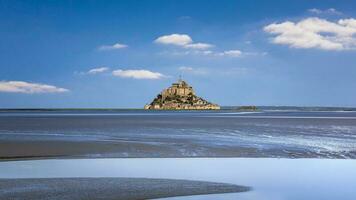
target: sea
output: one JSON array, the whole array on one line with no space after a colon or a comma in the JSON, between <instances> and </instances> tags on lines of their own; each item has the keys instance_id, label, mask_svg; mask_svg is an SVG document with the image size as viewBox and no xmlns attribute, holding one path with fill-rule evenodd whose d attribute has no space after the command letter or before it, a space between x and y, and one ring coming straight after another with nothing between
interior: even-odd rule
<instances>
[{"instance_id":1,"label":"sea","mask_svg":"<svg viewBox=\"0 0 356 200\"><path fill-rule=\"evenodd\" d=\"M67 154L75 146L80 149L82 144L90 144L90 152L80 151L82 154L75 157L56 157L49 159L37 158L29 160L21 160L21 155L14 160L1 160L0 165L0 179L33 178L118 177L159 178L208 181L250 186L252 191L237 193L201 195L165 198L171 200L229 200L233 199L250 200L282 200L319 199L330 200L335 199L352 200L356 199L356 112L352 109L328 108L278 108L263 108L257 111L244 111L231 108L215 111L156 111L132 110L0 110L0 153L20 150L29 144L34 144L36 148L25 148L45 151L52 148L68 149ZM99 151L103 146L108 147L110 151ZM41 149L42 144L48 144L45 149Z\"/></svg>"},{"instance_id":2,"label":"sea","mask_svg":"<svg viewBox=\"0 0 356 200\"><path fill-rule=\"evenodd\" d=\"M217 111L158 111L134 110L0 110L0 142L13 141L31 142L38 141L63 141L117 144L113 146L110 152L91 152L82 156L90 158L128 158L132 157L149 158L176 157L233 157L256 158L262 157L267 158L318 158L341 159L356 159L356 113L355 109L320 108L275 107L264 108L256 111L244 111L228 108Z\"/></svg>"}]
</instances>

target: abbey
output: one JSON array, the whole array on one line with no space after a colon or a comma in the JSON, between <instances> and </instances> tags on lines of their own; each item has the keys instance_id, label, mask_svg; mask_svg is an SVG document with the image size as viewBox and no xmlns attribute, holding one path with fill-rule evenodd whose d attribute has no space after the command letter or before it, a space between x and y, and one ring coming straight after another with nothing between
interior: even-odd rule
<instances>
[{"instance_id":1,"label":"abbey","mask_svg":"<svg viewBox=\"0 0 356 200\"><path fill-rule=\"evenodd\" d=\"M173 83L171 87L165 89L149 104L145 105L144 109L168 109L181 110L185 109L190 110L213 110L220 109L220 106L209 102L200 97L196 96L193 88L189 85L183 80L179 79L178 83Z\"/></svg>"}]
</instances>

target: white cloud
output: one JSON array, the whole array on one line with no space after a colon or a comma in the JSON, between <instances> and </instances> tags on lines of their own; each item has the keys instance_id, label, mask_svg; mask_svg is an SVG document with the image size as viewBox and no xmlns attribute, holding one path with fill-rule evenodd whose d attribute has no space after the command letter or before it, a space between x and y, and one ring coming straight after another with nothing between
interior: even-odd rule
<instances>
[{"instance_id":1,"label":"white cloud","mask_svg":"<svg viewBox=\"0 0 356 200\"><path fill-rule=\"evenodd\" d=\"M109 68L107 67L98 67L100 68L95 68L91 69L86 73L90 74L96 74L105 72L109 70Z\"/></svg>"},{"instance_id":2,"label":"white cloud","mask_svg":"<svg viewBox=\"0 0 356 200\"><path fill-rule=\"evenodd\" d=\"M242 54L243 53L239 50L228 50L223 52L217 53L217 55L224 56L236 57L240 57Z\"/></svg>"},{"instance_id":3,"label":"white cloud","mask_svg":"<svg viewBox=\"0 0 356 200\"><path fill-rule=\"evenodd\" d=\"M43 84L35 83L30 83L22 81L0 81L0 92L19 93L25 93L29 94L40 93L59 93L68 92L69 90L64 88L60 88L55 86Z\"/></svg>"},{"instance_id":4,"label":"white cloud","mask_svg":"<svg viewBox=\"0 0 356 200\"><path fill-rule=\"evenodd\" d=\"M197 50L177 51L172 51L174 52L167 51L161 52L160 55L164 55L183 56L192 55L205 56L209 56L210 58L215 57L224 57L239 58L247 56L263 56L267 55L267 52L243 52L240 50L235 49L235 50L218 51L204 50Z\"/></svg>"},{"instance_id":5,"label":"white cloud","mask_svg":"<svg viewBox=\"0 0 356 200\"><path fill-rule=\"evenodd\" d=\"M237 50L229 50L221 52L216 53L216 55L221 56L236 57L234 58L249 56L265 56L269 54L266 52L243 52L239 50L235 49Z\"/></svg>"},{"instance_id":6,"label":"white cloud","mask_svg":"<svg viewBox=\"0 0 356 200\"><path fill-rule=\"evenodd\" d=\"M344 26L351 27L349 28L354 28L355 30L356 26L356 19L351 18L349 19L342 19L338 21L338 23Z\"/></svg>"},{"instance_id":7,"label":"white cloud","mask_svg":"<svg viewBox=\"0 0 356 200\"><path fill-rule=\"evenodd\" d=\"M335 22L329 21L324 19L316 18L307 18L298 22L292 22L288 21L281 23L274 23L264 27L264 31L275 35L272 39L272 43L287 45L293 48L313 48L327 50L348 50L356 48L356 19L351 18L349 19L342 19Z\"/></svg>"},{"instance_id":8,"label":"white cloud","mask_svg":"<svg viewBox=\"0 0 356 200\"><path fill-rule=\"evenodd\" d=\"M331 14L340 15L343 13L339 11L334 8L330 8L325 10L315 9L317 8L311 8L313 9L309 9L307 10L311 13L320 15L321 14Z\"/></svg>"},{"instance_id":9,"label":"white cloud","mask_svg":"<svg viewBox=\"0 0 356 200\"><path fill-rule=\"evenodd\" d=\"M194 49L198 49L202 50L210 48L211 48L215 45L213 45L206 43L192 43L194 44L190 44L184 45L184 48Z\"/></svg>"},{"instance_id":10,"label":"white cloud","mask_svg":"<svg viewBox=\"0 0 356 200\"><path fill-rule=\"evenodd\" d=\"M168 54L180 56L181 55L201 55L218 56L235 57L240 57L244 55L260 55L260 53L250 52L252 53L246 53L246 54L239 50L235 49L231 50L219 51L208 50L215 46L214 45L206 43L199 43L201 42L194 43L190 36L185 34L173 34L169 35L165 35L157 38L154 42L157 43L167 45L173 45L181 47L188 50L182 51L164 52L160 54Z\"/></svg>"},{"instance_id":11,"label":"white cloud","mask_svg":"<svg viewBox=\"0 0 356 200\"><path fill-rule=\"evenodd\" d=\"M202 54L206 55L210 55L214 53L213 51L207 50L206 51L202 51Z\"/></svg>"},{"instance_id":12,"label":"white cloud","mask_svg":"<svg viewBox=\"0 0 356 200\"><path fill-rule=\"evenodd\" d=\"M191 67L182 66L178 68L180 71L193 71L193 68Z\"/></svg>"},{"instance_id":13,"label":"white cloud","mask_svg":"<svg viewBox=\"0 0 356 200\"><path fill-rule=\"evenodd\" d=\"M168 44L180 46L184 46L193 42L190 36L185 34L172 34L170 35L166 35L158 37L155 41L157 43L164 44Z\"/></svg>"},{"instance_id":14,"label":"white cloud","mask_svg":"<svg viewBox=\"0 0 356 200\"><path fill-rule=\"evenodd\" d=\"M264 56L268 55L268 52L244 52L243 55L246 56Z\"/></svg>"},{"instance_id":15,"label":"white cloud","mask_svg":"<svg viewBox=\"0 0 356 200\"><path fill-rule=\"evenodd\" d=\"M102 51L113 50L127 48L128 46L128 45L117 43L116 44L110 45L104 45L99 47L98 50Z\"/></svg>"},{"instance_id":16,"label":"white cloud","mask_svg":"<svg viewBox=\"0 0 356 200\"><path fill-rule=\"evenodd\" d=\"M211 55L215 52L208 50L186 50L182 51L178 50L180 51L164 51L159 53L159 55L166 55L179 56L196 55Z\"/></svg>"},{"instance_id":17,"label":"white cloud","mask_svg":"<svg viewBox=\"0 0 356 200\"><path fill-rule=\"evenodd\" d=\"M115 76L125 78L142 79L160 79L166 77L166 76L162 74L157 72L153 72L148 70L123 70L119 69L114 71L111 73Z\"/></svg>"},{"instance_id":18,"label":"white cloud","mask_svg":"<svg viewBox=\"0 0 356 200\"><path fill-rule=\"evenodd\" d=\"M195 68L186 66L182 66L177 69L180 71L186 73L197 75L204 75L208 74L208 71L206 69L202 68Z\"/></svg>"},{"instance_id":19,"label":"white cloud","mask_svg":"<svg viewBox=\"0 0 356 200\"><path fill-rule=\"evenodd\" d=\"M317 14L321 14L322 12L322 10L314 8L310 9L308 9L308 13L309 12Z\"/></svg>"},{"instance_id":20,"label":"white cloud","mask_svg":"<svg viewBox=\"0 0 356 200\"><path fill-rule=\"evenodd\" d=\"M166 35L158 37L154 42L157 43L167 45L172 45L179 46L184 48L193 49L198 49L202 50L207 49L213 47L213 45L212 44L204 43L193 43L193 41L189 35L185 34L172 34L170 35Z\"/></svg>"},{"instance_id":21,"label":"white cloud","mask_svg":"<svg viewBox=\"0 0 356 200\"><path fill-rule=\"evenodd\" d=\"M254 71L254 70L250 68L240 67L235 67L220 69L222 68L204 68L196 67L182 66L177 69L182 72L184 77L184 73L193 75L202 76L240 76L245 75Z\"/></svg>"}]
</instances>

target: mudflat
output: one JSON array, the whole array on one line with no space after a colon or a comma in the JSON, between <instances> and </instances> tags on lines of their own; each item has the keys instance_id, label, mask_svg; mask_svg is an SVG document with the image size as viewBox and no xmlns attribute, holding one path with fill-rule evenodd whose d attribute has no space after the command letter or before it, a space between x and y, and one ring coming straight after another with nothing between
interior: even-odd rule
<instances>
[{"instance_id":1,"label":"mudflat","mask_svg":"<svg viewBox=\"0 0 356 200\"><path fill-rule=\"evenodd\" d=\"M198 148L190 142L188 140L185 145L185 153L183 153L176 148L173 147L177 144L173 141L165 141L169 144L163 144L159 143L160 145L154 143L134 141L82 141L42 140L9 140L1 141L0 139L0 161L13 160L56 158L145 158L149 157L154 158L181 157L267 157L256 153L256 150L252 148L232 147L210 147L201 152L198 151L204 148Z\"/></svg>"},{"instance_id":2,"label":"mudflat","mask_svg":"<svg viewBox=\"0 0 356 200\"><path fill-rule=\"evenodd\" d=\"M0 158L16 159L47 157L67 157L101 158L158 157L250 157L295 158L356 158L356 112L327 112L299 111L287 112L283 111L239 112L221 110L212 112L194 111L177 112L171 111L138 111L56 111L0 112Z\"/></svg>"},{"instance_id":3,"label":"mudflat","mask_svg":"<svg viewBox=\"0 0 356 200\"><path fill-rule=\"evenodd\" d=\"M231 184L210 182L185 180L165 179L133 178L30 178L28 179L0 179L0 199L5 200L21 199L32 200L88 200L104 199L107 200L119 200L123 199L127 200L150 199L178 196L182 196L206 194L229 193L244 192L251 189L248 187Z\"/></svg>"}]
</instances>

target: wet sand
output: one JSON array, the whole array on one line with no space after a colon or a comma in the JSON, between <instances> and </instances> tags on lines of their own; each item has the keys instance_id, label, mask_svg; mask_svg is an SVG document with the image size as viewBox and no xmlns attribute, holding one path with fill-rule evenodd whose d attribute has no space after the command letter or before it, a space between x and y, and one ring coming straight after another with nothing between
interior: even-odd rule
<instances>
[{"instance_id":1,"label":"wet sand","mask_svg":"<svg viewBox=\"0 0 356 200\"><path fill-rule=\"evenodd\" d=\"M147 154L151 154L159 151L163 149L159 148L155 148L153 145L148 145L131 142L112 142L90 141L57 141L53 140L41 141L33 141L29 140L19 141L20 140L14 141L8 140L6 141L0 141L0 160L9 160L41 158L73 158L96 157L100 157L103 155L109 155L114 154L118 157L126 157L127 152L132 152L133 155Z\"/></svg>"},{"instance_id":2,"label":"wet sand","mask_svg":"<svg viewBox=\"0 0 356 200\"><path fill-rule=\"evenodd\" d=\"M252 148L236 147L227 147L223 146L219 147L212 147L198 146L187 141L176 141L178 140L167 141L164 144L160 143L155 143L132 141L83 141L43 140L0 140L0 161L13 160L33 159L52 158L148 158L199 157L268 157L268 151L274 151L273 149L260 152L256 149ZM298 157L297 153L293 153L287 157ZM307 157L309 156L301 153L299 156L303 157ZM315 155L310 155L310 157L315 157ZM182 148L177 148L178 146Z\"/></svg>"},{"instance_id":3,"label":"wet sand","mask_svg":"<svg viewBox=\"0 0 356 200\"><path fill-rule=\"evenodd\" d=\"M141 157L179 157L180 152L168 146L145 143L130 141L62 141L48 140L42 141L38 140L34 141L28 140L8 140L4 141L0 141L0 160L36 159L41 158L91 158L114 157L118 158Z\"/></svg>"},{"instance_id":4,"label":"wet sand","mask_svg":"<svg viewBox=\"0 0 356 200\"><path fill-rule=\"evenodd\" d=\"M337 158L354 157L356 152L352 151L341 154L329 152L320 152L316 153L295 149L291 152L285 151L278 149L259 149L247 147L231 146L206 146L203 144L198 145L186 140L165 140L164 143L158 142L151 142L129 141L120 140L114 141L92 141L88 140L80 141L52 140L25 140L0 140L0 161L30 159L65 158L178 158L201 157L239 157L262 158L266 157L287 158L316 158L328 156L328 158Z\"/></svg>"},{"instance_id":5,"label":"wet sand","mask_svg":"<svg viewBox=\"0 0 356 200\"><path fill-rule=\"evenodd\" d=\"M97 199L114 200L149 199L179 196L210 194L244 192L251 189L248 187L230 184L210 182L182 180L168 179L129 178L40 178L34 179L0 179L0 199L5 200L21 199L32 200L52 200L56 199L65 200L93 200Z\"/></svg>"}]
</instances>

